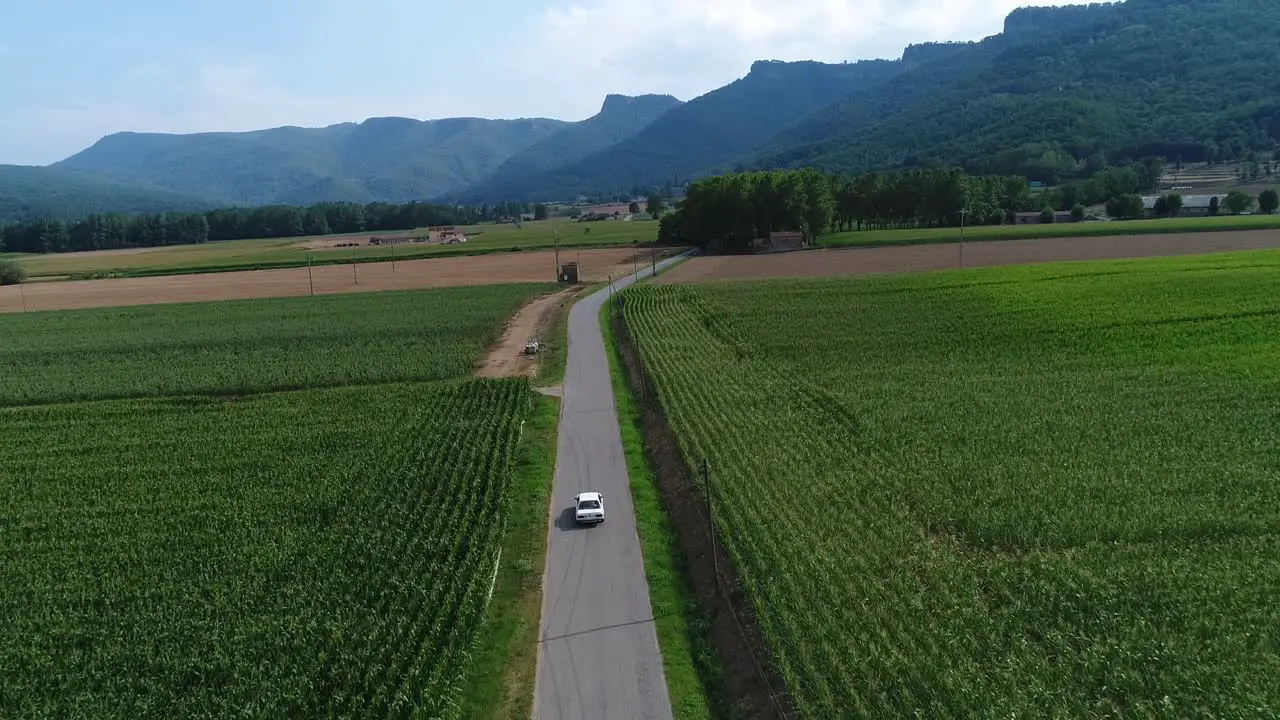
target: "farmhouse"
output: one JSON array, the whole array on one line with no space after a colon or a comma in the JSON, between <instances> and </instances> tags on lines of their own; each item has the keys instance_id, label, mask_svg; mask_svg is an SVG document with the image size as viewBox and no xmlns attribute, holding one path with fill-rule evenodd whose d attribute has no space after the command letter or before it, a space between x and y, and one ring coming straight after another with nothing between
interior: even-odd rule
<instances>
[{"instance_id":1,"label":"farmhouse","mask_svg":"<svg viewBox=\"0 0 1280 720\"><path fill-rule=\"evenodd\" d=\"M601 205L585 208L582 212L582 220L588 220L618 218L630 215L630 204L611 204L609 205Z\"/></svg>"},{"instance_id":2,"label":"farmhouse","mask_svg":"<svg viewBox=\"0 0 1280 720\"><path fill-rule=\"evenodd\" d=\"M1225 199L1224 195L1185 195L1181 197L1183 203L1179 215L1189 217L1202 217L1210 215L1210 208L1213 198L1217 197L1220 205ZM1142 198L1144 209L1145 217L1156 217L1155 206L1161 196L1145 196Z\"/></svg>"},{"instance_id":3,"label":"farmhouse","mask_svg":"<svg viewBox=\"0 0 1280 720\"><path fill-rule=\"evenodd\" d=\"M1015 214L1015 224L1020 225L1037 224L1041 224L1043 220L1041 212L1020 212ZM1053 214L1053 223L1069 223L1076 222L1070 211L1055 211Z\"/></svg>"}]
</instances>

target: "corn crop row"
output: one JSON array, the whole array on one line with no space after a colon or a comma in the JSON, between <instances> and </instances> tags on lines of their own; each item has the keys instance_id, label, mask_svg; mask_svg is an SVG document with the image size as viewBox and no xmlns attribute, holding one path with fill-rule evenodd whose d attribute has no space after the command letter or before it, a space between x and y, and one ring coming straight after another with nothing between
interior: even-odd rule
<instances>
[{"instance_id":1,"label":"corn crop row","mask_svg":"<svg viewBox=\"0 0 1280 720\"><path fill-rule=\"evenodd\" d=\"M1279 428L1272 409L1280 402L1280 269L1272 256L1233 263L1217 259L1026 269L850 282L820 281L634 287L623 294L623 315L683 454L694 467L710 461L716 528L792 701L804 717L1271 717L1280 713L1280 647L1268 639L1280 625L1280 539Z\"/></svg>"},{"instance_id":2,"label":"corn crop row","mask_svg":"<svg viewBox=\"0 0 1280 720\"><path fill-rule=\"evenodd\" d=\"M0 717L186 718L205 717L451 717L489 597L503 536L505 493L530 392L524 379L310 391L233 400L159 399L0 409L0 614Z\"/></svg>"}]
</instances>

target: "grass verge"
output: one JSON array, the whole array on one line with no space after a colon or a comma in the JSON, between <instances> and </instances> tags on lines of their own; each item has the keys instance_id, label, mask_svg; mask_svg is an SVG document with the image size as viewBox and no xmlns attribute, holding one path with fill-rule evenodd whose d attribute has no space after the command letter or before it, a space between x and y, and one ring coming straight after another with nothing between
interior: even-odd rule
<instances>
[{"instance_id":1,"label":"grass verge","mask_svg":"<svg viewBox=\"0 0 1280 720\"><path fill-rule=\"evenodd\" d=\"M605 341L618 418L655 622L673 712L676 720L697 720L718 717L707 689L718 672L718 663L707 634L709 625L685 579L675 532L663 509L656 480L645 456L640 409L626 382L618 343L610 321L612 304L605 302L601 312L601 325Z\"/></svg>"},{"instance_id":2,"label":"grass verge","mask_svg":"<svg viewBox=\"0 0 1280 720\"><path fill-rule=\"evenodd\" d=\"M535 387L543 387L562 385L566 369L568 349L568 318L573 305L581 299L587 297L606 285L602 283L588 283L577 289L563 301L547 331L545 337L541 338L543 347L539 352L538 370Z\"/></svg>"},{"instance_id":3,"label":"grass verge","mask_svg":"<svg viewBox=\"0 0 1280 720\"><path fill-rule=\"evenodd\" d=\"M472 669L460 702L463 718L513 719L530 717L534 689L542 596L542 574L547 542L546 519L549 491L554 477L559 406L557 399L534 394L532 413L524 427L511 487L502 559L487 619L472 655Z\"/></svg>"},{"instance_id":4,"label":"grass verge","mask_svg":"<svg viewBox=\"0 0 1280 720\"><path fill-rule=\"evenodd\" d=\"M515 470L503 557L487 622L473 656L473 668L461 705L462 717L495 720L522 720L531 716L535 686L542 599L542 577L548 541L546 513L555 472L560 400L538 394L526 426ZM584 293L577 293L558 309L548 331L545 353L539 363L537 386L561 384L567 359L567 326L570 307Z\"/></svg>"}]
</instances>

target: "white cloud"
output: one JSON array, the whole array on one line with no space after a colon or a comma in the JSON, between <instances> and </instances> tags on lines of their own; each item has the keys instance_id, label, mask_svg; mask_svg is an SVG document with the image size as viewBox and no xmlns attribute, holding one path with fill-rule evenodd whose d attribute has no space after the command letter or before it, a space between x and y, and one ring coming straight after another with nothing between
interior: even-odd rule
<instances>
[{"instance_id":1,"label":"white cloud","mask_svg":"<svg viewBox=\"0 0 1280 720\"><path fill-rule=\"evenodd\" d=\"M537 67L546 75L573 80L576 104L596 102L606 92L670 92L687 100L742 76L755 59L839 61L881 57L897 58L908 43L979 38L1001 31L1003 18L1017 6L1061 4L1062 0L785 0L651 0L642 4L631 0L579 0L557 4L542 14L541 41L525 59L526 67Z\"/></svg>"}]
</instances>

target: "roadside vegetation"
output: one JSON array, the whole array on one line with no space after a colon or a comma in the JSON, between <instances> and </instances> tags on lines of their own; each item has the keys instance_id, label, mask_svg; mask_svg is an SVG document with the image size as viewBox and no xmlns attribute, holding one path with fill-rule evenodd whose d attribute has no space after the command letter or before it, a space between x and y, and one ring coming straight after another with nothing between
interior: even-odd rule
<instances>
[{"instance_id":1,"label":"roadside vegetation","mask_svg":"<svg viewBox=\"0 0 1280 720\"><path fill-rule=\"evenodd\" d=\"M687 462L710 462L715 528L792 703L803 717L1038 716L1048 707L1063 715L1270 717L1280 711L1280 651L1260 638L1280 623L1280 543L1276 406L1280 401L1280 252L1266 251L1185 258L1014 267L858 279L636 286L623 295L625 319Z\"/></svg>"},{"instance_id":2,"label":"roadside vegetation","mask_svg":"<svg viewBox=\"0 0 1280 720\"><path fill-rule=\"evenodd\" d=\"M675 530L664 508L654 471L647 458L639 405L627 384L618 338L613 330L614 304L606 302L601 311L601 326L604 336L620 430L655 624L668 690L676 720L700 720L728 716L713 713L718 700L713 694L721 669L712 646L705 609L700 607L688 583Z\"/></svg>"}]
</instances>

